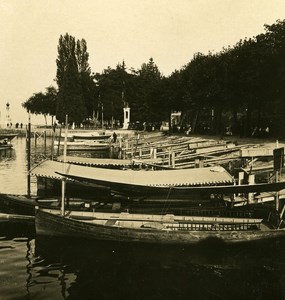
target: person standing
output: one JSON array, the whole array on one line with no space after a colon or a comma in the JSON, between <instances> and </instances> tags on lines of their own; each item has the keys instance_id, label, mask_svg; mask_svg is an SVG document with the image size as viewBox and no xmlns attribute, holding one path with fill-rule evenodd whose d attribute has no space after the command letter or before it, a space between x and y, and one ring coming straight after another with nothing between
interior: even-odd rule
<instances>
[{"instance_id":1,"label":"person standing","mask_svg":"<svg viewBox=\"0 0 285 300\"><path fill-rule=\"evenodd\" d=\"M114 131L113 136L113 143L116 143L117 137L117 135Z\"/></svg>"}]
</instances>

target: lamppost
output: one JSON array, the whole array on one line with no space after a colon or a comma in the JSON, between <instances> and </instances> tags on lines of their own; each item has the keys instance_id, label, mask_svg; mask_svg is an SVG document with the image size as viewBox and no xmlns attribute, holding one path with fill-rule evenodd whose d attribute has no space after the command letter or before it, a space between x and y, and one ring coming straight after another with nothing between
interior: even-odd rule
<instances>
[{"instance_id":1,"label":"lamppost","mask_svg":"<svg viewBox=\"0 0 285 300\"><path fill-rule=\"evenodd\" d=\"M10 104L8 101L6 104L6 119L7 127L10 127L11 123L10 112L9 113L10 108Z\"/></svg>"}]
</instances>

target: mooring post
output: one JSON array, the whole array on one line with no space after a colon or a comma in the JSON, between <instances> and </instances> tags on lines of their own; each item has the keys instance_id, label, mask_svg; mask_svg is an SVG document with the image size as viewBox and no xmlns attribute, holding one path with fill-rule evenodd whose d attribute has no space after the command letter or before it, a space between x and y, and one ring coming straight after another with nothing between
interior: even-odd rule
<instances>
[{"instance_id":1,"label":"mooring post","mask_svg":"<svg viewBox=\"0 0 285 300\"><path fill-rule=\"evenodd\" d=\"M176 152L172 151L172 167L175 168L175 153Z\"/></svg>"},{"instance_id":2,"label":"mooring post","mask_svg":"<svg viewBox=\"0 0 285 300\"><path fill-rule=\"evenodd\" d=\"M275 208L277 212L279 212L280 206L279 196L279 192L277 191L275 195ZM277 170L275 174L276 180L277 183L279 180L279 174Z\"/></svg>"},{"instance_id":3,"label":"mooring post","mask_svg":"<svg viewBox=\"0 0 285 300\"><path fill-rule=\"evenodd\" d=\"M31 182L30 177L31 157L31 122L30 111L29 114L28 128L27 133L27 170L27 195L29 199L31 195Z\"/></svg>"},{"instance_id":4,"label":"mooring post","mask_svg":"<svg viewBox=\"0 0 285 300\"><path fill-rule=\"evenodd\" d=\"M63 161L63 171L65 175L66 169L67 157L67 144L68 126L68 115L66 115L65 122L65 133L64 144ZM65 214L65 197L66 181L66 177L64 176L62 178L62 187L61 204L61 215L64 216Z\"/></svg>"},{"instance_id":5,"label":"mooring post","mask_svg":"<svg viewBox=\"0 0 285 300\"><path fill-rule=\"evenodd\" d=\"M54 144L55 132L56 131L52 130L52 134L51 139L52 137L51 144L51 160L53 160L54 150ZM53 127L54 129L54 126Z\"/></svg>"},{"instance_id":6,"label":"mooring post","mask_svg":"<svg viewBox=\"0 0 285 300\"><path fill-rule=\"evenodd\" d=\"M149 156L150 159L153 158L153 152L154 148L152 147L150 147L150 155L149 153L150 158Z\"/></svg>"},{"instance_id":7,"label":"mooring post","mask_svg":"<svg viewBox=\"0 0 285 300\"><path fill-rule=\"evenodd\" d=\"M255 176L254 174L250 174L248 180L248 185L254 185L255 183ZM254 199L254 193L248 193L248 203L253 203Z\"/></svg>"},{"instance_id":8,"label":"mooring post","mask_svg":"<svg viewBox=\"0 0 285 300\"><path fill-rule=\"evenodd\" d=\"M280 222L278 228L279 229L281 225L284 221L283 222L283 217L285 210L285 204L283 204L283 207L280 214Z\"/></svg>"},{"instance_id":9,"label":"mooring post","mask_svg":"<svg viewBox=\"0 0 285 300\"><path fill-rule=\"evenodd\" d=\"M195 168L199 168L200 166L200 160L201 159L197 158L195 160Z\"/></svg>"},{"instance_id":10,"label":"mooring post","mask_svg":"<svg viewBox=\"0 0 285 300\"><path fill-rule=\"evenodd\" d=\"M171 150L169 147L168 152L168 163L170 167L172 164L171 160L172 158L171 154Z\"/></svg>"},{"instance_id":11,"label":"mooring post","mask_svg":"<svg viewBox=\"0 0 285 300\"><path fill-rule=\"evenodd\" d=\"M37 139L36 141L37 136L37 132L35 130L34 135L34 144L36 148Z\"/></svg>"},{"instance_id":12,"label":"mooring post","mask_svg":"<svg viewBox=\"0 0 285 300\"><path fill-rule=\"evenodd\" d=\"M120 135L117 140L117 143L119 143L119 148L122 148L122 136Z\"/></svg>"},{"instance_id":13,"label":"mooring post","mask_svg":"<svg viewBox=\"0 0 285 300\"><path fill-rule=\"evenodd\" d=\"M44 131L44 154L46 157L46 131Z\"/></svg>"},{"instance_id":14,"label":"mooring post","mask_svg":"<svg viewBox=\"0 0 285 300\"><path fill-rule=\"evenodd\" d=\"M60 127L59 131L58 142L57 152L57 156L59 156L60 149L60 145L61 137L62 128Z\"/></svg>"},{"instance_id":15,"label":"mooring post","mask_svg":"<svg viewBox=\"0 0 285 300\"><path fill-rule=\"evenodd\" d=\"M153 151L153 158L156 159L157 157L157 148L154 148Z\"/></svg>"}]
</instances>

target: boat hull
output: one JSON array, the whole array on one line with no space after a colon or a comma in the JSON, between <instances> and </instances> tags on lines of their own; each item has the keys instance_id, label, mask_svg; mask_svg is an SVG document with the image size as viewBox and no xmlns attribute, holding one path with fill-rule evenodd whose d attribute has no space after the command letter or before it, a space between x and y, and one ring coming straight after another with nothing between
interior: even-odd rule
<instances>
[{"instance_id":1,"label":"boat hull","mask_svg":"<svg viewBox=\"0 0 285 300\"><path fill-rule=\"evenodd\" d=\"M67 151L96 151L109 150L110 148L110 146L108 145L70 145L69 147L68 145Z\"/></svg>"},{"instance_id":2,"label":"boat hull","mask_svg":"<svg viewBox=\"0 0 285 300\"><path fill-rule=\"evenodd\" d=\"M103 135L73 135L74 142L75 141L87 140L90 141L98 141L107 140L111 138L111 135L105 135L101 134Z\"/></svg>"},{"instance_id":3,"label":"boat hull","mask_svg":"<svg viewBox=\"0 0 285 300\"><path fill-rule=\"evenodd\" d=\"M87 221L73 219L66 217L62 217L59 213L57 214L51 213L40 209L36 209L35 223L36 227L36 233L39 235L43 235L57 237L66 237L81 238L108 241L130 242L141 243L166 244L195 244L208 241L218 240L227 243L235 243L250 242L285 237L285 230L246 230L242 231L206 230L205 231L199 230L163 230L160 228L128 228L116 226L110 226L91 223Z\"/></svg>"}]
</instances>

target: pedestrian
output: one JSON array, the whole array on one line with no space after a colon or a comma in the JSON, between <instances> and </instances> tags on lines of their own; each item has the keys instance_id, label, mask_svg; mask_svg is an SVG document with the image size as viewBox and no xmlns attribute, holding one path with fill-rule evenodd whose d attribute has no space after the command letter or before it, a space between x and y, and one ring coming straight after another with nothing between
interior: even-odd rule
<instances>
[{"instance_id":1,"label":"pedestrian","mask_svg":"<svg viewBox=\"0 0 285 300\"><path fill-rule=\"evenodd\" d=\"M117 135L114 131L113 136L113 143L116 143L117 137Z\"/></svg>"}]
</instances>

